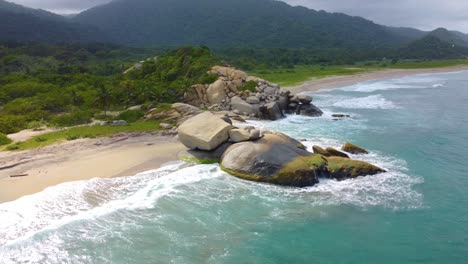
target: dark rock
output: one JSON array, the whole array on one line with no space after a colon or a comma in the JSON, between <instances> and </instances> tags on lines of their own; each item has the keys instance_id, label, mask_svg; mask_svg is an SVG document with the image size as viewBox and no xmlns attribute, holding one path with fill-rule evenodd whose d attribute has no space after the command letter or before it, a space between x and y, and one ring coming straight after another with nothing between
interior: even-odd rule
<instances>
[{"instance_id":1,"label":"dark rock","mask_svg":"<svg viewBox=\"0 0 468 264\"><path fill-rule=\"evenodd\" d=\"M312 104L308 104L310 105L299 105L296 111L296 114L301 115L313 117L323 116L323 113L319 108Z\"/></svg>"},{"instance_id":2,"label":"dark rock","mask_svg":"<svg viewBox=\"0 0 468 264\"><path fill-rule=\"evenodd\" d=\"M226 142L220 146L216 149L211 151L195 150L184 150L178 153L178 158L181 160L202 164L206 164L219 163L223 154L226 150L228 148L232 145L232 143Z\"/></svg>"},{"instance_id":3,"label":"dark rock","mask_svg":"<svg viewBox=\"0 0 468 264\"><path fill-rule=\"evenodd\" d=\"M221 168L227 172L242 179L288 186L295 186L300 187L311 186L317 183L320 176L326 176L326 162L321 156L313 154L299 147L303 145L299 142L284 135L285 134L267 134L262 138L254 142L244 142L235 144L229 147L222 156L221 164Z\"/></svg>"},{"instance_id":4,"label":"dark rock","mask_svg":"<svg viewBox=\"0 0 468 264\"><path fill-rule=\"evenodd\" d=\"M327 172L327 177L333 179L342 180L356 178L362 176L368 176L386 172L386 171L378 167L362 161L354 160L338 157L327 157L327 166L326 164Z\"/></svg>"},{"instance_id":5,"label":"dark rock","mask_svg":"<svg viewBox=\"0 0 468 264\"><path fill-rule=\"evenodd\" d=\"M326 149L326 153L327 151L330 155L328 156L333 156L345 158L349 158L349 156L348 155L333 148L330 147Z\"/></svg>"},{"instance_id":6,"label":"dark rock","mask_svg":"<svg viewBox=\"0 0 468 264\"><path fill-rule=\"evenodd\" d=\"M345 143L347 144L343 145L342 150L352 154L368 154L370 153L366 150L358 146L351 143Z\"/></svg>"},{"instance_id":7,"label":"dark rock","mask_svg":"<svg viewBox=\"0 0 468 264\"><path fill-rule=\"evenodd\" d=\"M223 116L225 117L222 117L220 118L229 124L232 125L233 124L231 119L229 117Z\"/></svg>"},{"instance_id":8,"label":"dark rock","mask_svg":"<svg viewBox=\"0 0 468 264\"><path fill-rule=\"evenodd\" d=\"M299 94L298 96L297 94L297 98L301 104L309 105L312 101L314 99L310 96L302 94Z\"/></svg>"},{"instance_id":9,"label":"dark rock","mask_svg":"<svg viewBox=\"0 0 468 264\"><path fill-rule=\"evenodd\" d=\"M350 117L350 115L340 114L333 114L332 117L339 118L345 118Z\"/></svg>"},{"instance_id":10,"label":"dark rock","mask_svg":"<svg viewBox=\"0 0 468 264\"><path fill-rule=\"evenodd\" d=\"M321 155L327 157L331 156L331 154L327 151L321 147L319 146L313 146L313 153L316 154Z\"/></svg>"},{"instance_id":11,"label":"dark rock","mask_svg":"<svg viewBox=\"0 0 468 264\"><path fill-rule=\"evenodd\" d=\"M271 120L278 120L283 118L284 116L279 106L276 102L272 102L272 103L265 104L264 106L260 107L260 111L263 117L263 118Z\"/></svg>"},{"instance_id":12,"label":"dark rock","mask_svg":"<svg viewBox=\"0 0 468 264\"><path fill-rule=\"evenodd\" d=\"M286 96L282 95L282 97L281 95L277 101L278 104L282 112L286 111L288 109L289 101L289 100L288 96Z\"/></svg>"}]
</instances>

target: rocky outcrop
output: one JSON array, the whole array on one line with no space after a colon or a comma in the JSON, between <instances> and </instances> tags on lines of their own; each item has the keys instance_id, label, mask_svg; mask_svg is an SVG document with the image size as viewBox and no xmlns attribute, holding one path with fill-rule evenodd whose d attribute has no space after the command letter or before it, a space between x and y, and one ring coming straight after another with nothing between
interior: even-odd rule
<instances>
[{"instance_id":1,"label":"rocky outcrop","mask_svg":"<svg viewBox=\"0 0 468 264\"><path fill-rule=\"evenodd\" d=\"M368 176L377 174L385 172L385 170L373 165L366 162L356 160L352 160L347 158L335 157L329 157L324 159L328 160L327 161L327 177L332 178L338 180L342 180L356 178L362 176Z\"/></svg>"},{"instance_id":2,"label":"rocky outcrop","mask_svg":"<svg viewBox=\"0 0 468 264\"><path fill-rule=\"evenodd\" d=\"M349 159L346 154L332 148L323 149L317 146L313 147L315 154L308 151L302 143L284 134L267 131L261 131L253 127L235 128L227 121L208 112L204 112L193 117L183 123L179 128L179 137L182 143L191 149L180 153L180 159L201 163L211 163L220 162L221 169L230 174L243 179L286 186L304 187L316 184L320 178L329 178L341 180L380 173L384 170L368 163Z\"/></svg>"},{"instance_id":3,"label":"rocky outcrop","mask_svg":"<svg viewBox=\"0 0 468 264\"><path fill-rule=\"evenodd\" d=\"M217 148L211 151L198 150L194 150L188 149L189 150L184 150L178 153L178 157L179 159L187 162L191 162L201 164L208 164L219 163L223 154L226 150L226 149L232 145L232 143L228 142L221 144L218 148Z\"/></svg>"},{"instance_id":4,"label":"rocky outcrop","mask_svg":"<svg viewBox=\"0 0 468 264\"><path fill-rule=\"evenodd\" d=\"M313 149L313 153L316 154L321 155L327 157L331 156L331 154L327 151L321 147L319 146L313 146L312 149Z\"/></svg>"},{"instance_id":5,"label":"rocky outcrop","mask_svg":"<svg viewBox=\"0 0 468 264\"><path fill-rule=\"evenodd\" d=\"M184 95L184 102L199 107L205 107L214 111L232 111L237 114L258 118L271 120L275 120L283 118L285 114L295 114L315 117L323 114L322 111L312 104L313 97L306 95L293 95L289 90L281 89L279 85L267 81L253 76L249 76L244 72L228 67L214 66L210 73L220 76L214 83L205 85L199 84L192 86Z\"/></svg>"},{"instance_id":6,"label":"rocky outcrop","mask_svg":"<svg viewBox=\"0 0 468 264\"><path fill-rule=\"evenodd\" d=\"M366 150L358 146L351 143L347 143L343 145L342 150L352 154L368 154L370 153Z\"/></svg>"},{"instance_id":7,"label":"rocky outcrop","mask_svg":"<svg viewBox=\"0 0 468 264\"><path fill-rule=\"evenodd\" d=\"M180 103L176 103L168 107L166 106L153 108L148 111L145 116L145 120L156 120L176 124L181 124L189 118L201 113L202 111L198 108L194 106L188 104Z\"/></svg>"},{"instance_id":8,"label":"rocky outcrop","mask_svg":"<svg viewBox=\"0 0 468 264\"><path fill-rule=\"evenodd\" d=\"M209 112L204 112L193 117L184 122L178 129L179 139L185 146L193 150L199 149L209 151L217 148L229 139L229 132L233 127L227 122Z\"/></svg>"},{"instance_id":9,"label":"rocky outcrop","mask_svg":"<svg viewBox=\"0 0 468 264\"><path fill-rule=\"evenodd\" d=\"M328 147L330 148L326 148L326 152L329 153L329 156L332 156L345 158L349 158L350 157L346 154L342 152L337 150L334 148Z\"/></svg>"},{"instance_id":10,"label":"rocky outcrop","mask_svg":"<svg viewBox=\"0 0 468 264\"><path fill-rule=\"evenodd\" d=\"M260 182L264 182L281 185L302 187L313 185L318 182L318 174L316 170L313 166L304 166L301 157L308 157L314 155L299 147L300 143L285 136L280 134L266 134L264 137L256 141L245 142L232 145L224 153L221 160L221 166L223 170L235 176L248 180Z\"/></svg>"}]
</instances>

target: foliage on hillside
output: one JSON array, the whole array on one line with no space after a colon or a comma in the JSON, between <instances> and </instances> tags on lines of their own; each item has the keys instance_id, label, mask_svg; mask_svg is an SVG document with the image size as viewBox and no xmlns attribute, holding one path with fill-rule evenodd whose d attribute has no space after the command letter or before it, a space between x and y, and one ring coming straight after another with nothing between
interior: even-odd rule
<instances>
[{"instance_id":1,"label":"foliage on hillside","mask_svg":"<svg viewBox=\"0 0 468 264\"><path fill-rule=\"evenodd\" d=\"M95 26L108 33L114 42L127 45L142 46L154 45L163 46L196 45L206 45L211 48L234 47L259 48L299 48L315 49L319 48L358 49L366 49L384 47L392 47L413 40L396 34L384 27L362 18L342 14L311 10L304 7L293 7L281 1L263 0L158 0L120 0L87 10L75 17L74 21Z\"/></svg>"},{"instance_id":2,"label":"foliage on hillside","mask_svg":"<svg viewBox=\"0 0 468 264\"><path fill-rule=\"evenodd\" d=\"M0 133L10 134L28 127L31 122L40 121L58 126L79 125L90 121L94 115L111 110L124 110L130 106L142 104L146 105L177 101L187 87L209 77L206 72L218 61L206 47L195 48L189 47L175 50L158 57L158 61L152 60L143 63L141 70L134 70L125 75L120 72L134 64L127 63L127 51L116 47L98 46L91 48L63 46L23 45L13 47L5 45L0 47ZM133 122L135 116L123 116ZM130 61L139 61L134 58Z\"/></svg>"},{"instance_id":3,"label":"foliage on hillside","mask_svg":"<svg viewBox=\"0 0 468 264\"><path fill-rule=\"evenodd\" d=\"M451 59L464 58L468 57L468 47L456 45L456 44L445 41L433 35L430 35L419 40L412 42L409 46L400 49L398 56L403 58L422 59Z\"/></svg>"}]
</instances>

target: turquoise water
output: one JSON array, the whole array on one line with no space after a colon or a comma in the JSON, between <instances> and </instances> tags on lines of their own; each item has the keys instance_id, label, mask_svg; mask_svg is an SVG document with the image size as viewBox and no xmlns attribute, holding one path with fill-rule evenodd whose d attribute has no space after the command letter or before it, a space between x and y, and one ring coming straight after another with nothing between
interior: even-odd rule
<instances>
[{"instance_id":1,"label":"turquoise water","mask_svg":"<svg viewBox=\"0 0 468 264\"><path fill-rule=\"evenodd\" d=\"M253 122L257 125L282 131L300 139L307 139L306 145L339 146L346 141L352 141L370 150L372 154L354 157L374 163L389 170L384 174L340 182L325 179L313 187L303 189L285 188L243 181L227 175L219 170L216 165L192 165L177 163L132 177L94 180L64 184L10 203L0 204L0 263L269 263L467 263L468 255L468 113L468 72L446 74L420 75L396 79L369 82L334 90L314 93L315 103L326 111L320 119L292 116L278 122ZM340 121L333 121L332 113L349 113L353 118Z\"/></svg>"}]
</instances>

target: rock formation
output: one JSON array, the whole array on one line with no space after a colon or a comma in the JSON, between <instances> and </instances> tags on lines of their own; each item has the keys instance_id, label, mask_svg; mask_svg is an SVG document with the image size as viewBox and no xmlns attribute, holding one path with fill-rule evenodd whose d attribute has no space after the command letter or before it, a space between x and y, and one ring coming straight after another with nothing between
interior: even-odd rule
<instances>
[{"instance_id":1,"label":"rock formation","mask_svg":"<svg viewBox=\"0 0 468 264\"><path fill-rule=\"evenodd\" d=\"M324 149L317 146L313 147L315 154L308 151L302 143L284 134L267 131L261 131L253 127L236 128L229 122L209 112L204 112L193 117L184 122L178 129L180 141L190 149L179 154L180 159L202 163L212 163L219 162L222 169L230 174L243 179L286 186L304 187L316 184L320 178L329 178L341 180L376 174L384 172L384 170L368 163L350 159L346 154L331 148Z\"/></svg>"},{"instance_id":2,"label":"rock formation","mask_svg":"<svg viewBox=\"0 0 468 264\"><path fill-rule=\"evenodd\" d=\"M220 76L213 84L197 84L188 89L184 96L184 102L199 107L205 107L211 110L220 111L232 111L237 114L252 117L270 120L277 120L283 118L285 114L294 114L310 116L319 116L323 114L321 110L312 104L312 97L305 95L294 95L289 90L283 89L278 85L256 77L249 76L244 72L228 67L214 66L210 73Z\"/></svg>"},{"instance_id":3,"label":"rock formation","mask_svg":"<svg viewBox=\"0 0 468 264\"><path fill-rule=\"evenodd\" d=\"M343 145L342 150L352 154L368 154L370 153L366 150L358 146L351 143L345 143L347 144Z\"/></svg>"}]
</instances>

